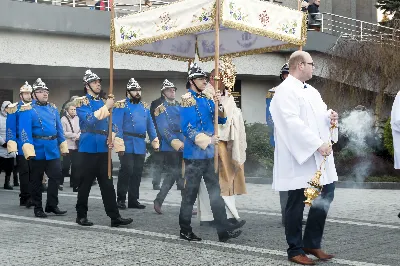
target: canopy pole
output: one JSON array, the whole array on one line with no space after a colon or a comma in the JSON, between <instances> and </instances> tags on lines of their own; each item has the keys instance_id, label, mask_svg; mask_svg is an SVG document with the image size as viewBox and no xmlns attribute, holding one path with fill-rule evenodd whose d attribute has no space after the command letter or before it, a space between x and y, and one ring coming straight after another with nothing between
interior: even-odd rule
<instances>
[{"instance_id":1,"label":"canopy pole","mask_svg":"<svg viewBox=\"0 0 400 266\"><path fill-rule=\"evenodd\" d=\"M301 11L301 4L302 0L298 0L298 10ZM303 46L302 48L301 44L298 49L300 51L302 51Z\"/></svg>"},{"instance_id":2,"label":"canopy pole","mask_svg":"<svg viewBox=\"0 0 400 266\"><path fill-rule=\"evenodd\" d=\"M215 92L219 91L219 45L219 30L220 22L219 24L220 12L220 0L216 1L215 23L215 78L214 76L215 83ZM215 136L218 136L218 113L219 107L218 109L219 102L215 100L214 122L214 131ZM219 158L218 151L218 144L216 144L215 147L214 163L215 173L218 173L218 162Z\"/></svg>"},{"instance_id":3,"label":"canopy pole","mask_svg":"<svg viewBox=\"0 0 400 266\"><path fill-rule=\"evenodd\" d=\"M112 39L110 34L110 80L108 98L114 97L113 94L113 62L114 64L113 57L113 45L111 42ZM112 143L112 111L113 109L111 107L110 112L108 130L108 143ZM107 160L108 166L108 175L109 179L112 179L112 164L111 162L112 148L109 148L108 151L108 162ZM114 9L114 5L113 0L110 0L111 7L110 12L111 10L111 23L114 23L114 16L115 18ZM111 32L110 30L111 34L113 34L112 30Z\"/></svg>"}]
</instances>

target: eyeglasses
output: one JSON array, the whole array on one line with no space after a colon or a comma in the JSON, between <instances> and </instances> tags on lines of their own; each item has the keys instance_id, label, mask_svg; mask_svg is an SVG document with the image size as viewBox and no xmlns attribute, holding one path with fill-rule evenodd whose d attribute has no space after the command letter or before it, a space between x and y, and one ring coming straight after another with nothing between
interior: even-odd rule
<instances>
[{"instance_id":1,"label":"eyeglasses","mask_svg":"<svg viewBox=\"0 0 400 266\"><path fill-rule=\"evenodd\" d=\"M315 68L315 63L313 62L310 63L304 62L301 63L310 65Z\"/></svg>"}]
</instances>

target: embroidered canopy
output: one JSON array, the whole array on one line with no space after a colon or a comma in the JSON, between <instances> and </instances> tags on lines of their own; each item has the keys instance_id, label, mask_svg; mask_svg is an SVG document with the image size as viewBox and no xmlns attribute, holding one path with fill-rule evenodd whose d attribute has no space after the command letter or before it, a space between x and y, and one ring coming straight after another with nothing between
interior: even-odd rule
<instances>
[{"instance_id":1,"label":"embroidered canopy","mask_svg":"<svg viewBox=\"0 0 400 266\"><path fill-rule=\"evenodd\" d=\"M113 19L111 30L111 43L113 50L117 52L175 59L186 61L195 59L196 52L201 61L213 60L215 51L215 22L216 0L182 0L142 12ZM306 13L268 2L264 2L257 0L220 0L220 48L219 55L239 56L273 51L303 46L306 41Z\"/></svg>"}]
</instances>

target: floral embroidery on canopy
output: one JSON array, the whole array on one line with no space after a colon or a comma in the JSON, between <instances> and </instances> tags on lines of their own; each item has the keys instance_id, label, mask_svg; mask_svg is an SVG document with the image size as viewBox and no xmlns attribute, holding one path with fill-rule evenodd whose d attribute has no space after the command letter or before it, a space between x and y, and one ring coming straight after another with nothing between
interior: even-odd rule
<instances>
[{"instance_id":1,"label":"floral embroidery on canopy","mask_svg":"<svg viewBox=\"0 0 400 266\"><path fill-rule=\"evenodd\" d=\"M236 8L234 3L232 2L229 3L230 13L231 17L232 17L237 21L247 21L247 18L249 16L243 13L242 12L241 7L237 8Z\"/></svg>"},{"instance_id":2,"label":"floral embroidery on canopy","mask_svg":"<svg viewBox=\"0 0 400 266\"><path fill-rule=\"evenodd\" d=\"M134 38L136 39L140 37L141 36L140 29L136 30L138 31L135 30L131 27L121 26L120 31L120 38L123 40L130 40Z\"/></svg>"},{"instance_id":3,"label":"floral embroidery on canopy","mask_svg":"<svg viewBox=\"0 0 400 266\"><path fill-rule=\"evenodd\" d=\"M269 15L268 15L266 10L265 10L260 14L259 15L259 19L263 27L265 27L269 24L270 20L270 19Z\"/></svg>"},{"instance_id":4,"label":"floral embroidery on canopy","mask_svg":"<svg viewBox=\"0 0 400 266\"><path fill-rule=\"evenodd\" d=\"M172 20L169 13L168 12L163 12L159 18L161 19L161 20L160 24L156 24L157 28L157 32L160 31L167 31L172 29L176 27L176 24L177 20Z\"/></svg>"},{"instance_id":5,"label":"floral embroidery on canopy","mask_svg":"<svg viewBox=\"0 0 400 266\"><path fill-rule=\"evenodd\" d=\"M193 17L192 22L206 22L210 21L213 17L213 12L215 5L214 5L211 10L207 10L207 9L203 7L202 9L202 13L199 16L195 14Z\"/></svg>"},{"instance_id":6,"label":"floral embroidery on canopy","mask_svg":"<svg viewBox=\"0 0 400 266\"><path fill-rule=\"evenodd\" d=\"M294 20L291 22L282 23L278 28L278 30L279 30L286 33L287 34L292 34L292 35L296 34L297 22Z\"/></svg>"}]
</instances>

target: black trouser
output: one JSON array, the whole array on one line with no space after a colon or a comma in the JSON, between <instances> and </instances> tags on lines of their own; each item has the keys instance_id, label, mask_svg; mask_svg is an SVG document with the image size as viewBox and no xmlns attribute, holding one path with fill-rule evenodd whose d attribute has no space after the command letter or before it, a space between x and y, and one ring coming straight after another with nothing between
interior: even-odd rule
<instances>
[{"instance_id":1,"label":"black trouser","mask_svg":"<svg viewBox=\"0 0 400 266\"><path fill-rule=\"evenodd\" d=\"M19 172L20 186L20 199L24 201L29 199L31 196L30 172L30 171L28 162L23 155L18 155L17 158L17 163Z\"/></svg>"},{"instance_id":2,"label":"black trouser","mask_svg":"<svg viewBox=\"0 0 400 266\"><path fill-rule=\"evenodd\" d=\"M209 159L193 160L185 159L185 188L183 192L179 218L179 223L182 231L188 232L192 232L191 221L193 206L196 200L198 194L201 178L203 178L206 185L210 200L210 203L215 223L216 221L217 231L224 231L224 226L227 222L227 219L224 200L222 199L221 194L218 175L214 171L214 158Z\"/></svg>"},{"instance_id":3,"label":"black trouser","mask_svg":"<svg viewBox=\"0 0 400 266\"><path fill-rule=\"evenodd\" d=\"M155 185L160 185L162 175L164 167L165 159L164 152L154 152L152 156L153 156L153 161L151 164L149 173L152 178L152 184Z\"/></svg>"},{"instance_id":4,"label":"black trouser","mask_svg":"<svg viewBox=\"0 0 400 266\"><path fill-rule=\"evenodd\" d=\"M67 155L63 157L62 166L62 177L63 175L62 181L62 185L64 182L64 177L69 176L70 176L71 160L71 155L69 152Z\"/></svg>"},{"instance_id":5,"label":"black trouser","mask_svg":"<svg viewBox=\"0 0 400 266\"><path fill-rule=\"evenodd\" d=\"M288 191L288 200L286 206L286 214L285 229L286 239L289 246L288 250L287 250L289 258L302 254L304 254L303 247L307 248L316 249L321 248L321 243L326 219L329 208L334 196L335 184L332 183L324 186L321 194L318 198L314 200L313 204L309 212L307 222L304 233L304 237L302 237L302 223L304 207L305 207L304 200L306 200L304 193L304 189L300 189Z\"/></svg>"},{"instance_id":6,"label":"black trouser","mask_svg":"<svg viewBox=\"0 0 400 266\"><path fill-rule=\"evenodd\" d=\"M279 191L280 201L281 209L282 221L283 225L285 222L286 214L285 216L286 210L286 206L288 199L288 191Z\"/></svg>"},{"instance_id":7,"label":"black trouser","mask_svg":"<svg viewBox=\"0 0 400 266\"><path fill-rule=\"evenodd\" d=\"M162 205L169 191L172 187L176 181L178 188L183 189L182 185L183 181L182 172L182 152L162 152L160 152L164 154L165 161L164 159L165 169L166 175L163 181L160 191L157 195L155 200L161 205Z\"/></svg>"},{"instance_id":8,"label":"black trouser","mask_svg":"<svg viewBox=\"0 0 400 266\"><path fill-rule=\"evenodd\" d=\"M83 161L79 162L82 166L80 172L80 181L78 191L78 198L76 206L77 216L79 218L86 218L88 210L88 200L91 188L95 177L97 178L101 193L103 202L107 216L113 219L120 217L116 202L116 197L113 182L113 180L108 178L108 152L102 153L78 153L79 159Z\"/></svg>"},{"instance_id":9,"label":"black trouser","mask_svg":"<svg viewBox=\"0 0 400 266\"><path fill-rule=\"evenodd\" d=\"M46 173L48 180L47 199L46 206L53 208L58 207L58 187L60 184L62 178L61 169L61 163L60 159L48 160L37 160L31 159L29 160L30 176L30 182L32 187L32 191L31 195L35 207L35 211L42 210L42 182L44 173Z\"/></svg>"},{"instance_id":10,"label":"black trouser","mask_svg":"<svg viewBox=\"0 0 400 266\"><path fill-rule=\"evenodd\" d=\"M69 155L64 157L64 161L68 156L69 163L71 168L70 181L70 187L78 187L79 185L79 171L82 167L80 169L79 160L79 155L78 150L69 150ZM84 163L82 166L85 167ZM65 176L63 173L63 177ZM69 172L69 167L68 170Z\"/></svg>"},{"instance_id":11,"label":"black trouser","mask_svg":"<svg viewBox=\"0 0 400 266\"><path fill-rule=\"evenodd\" d=\"M145 155L139 154L125 153L120 159L121 166L119 170L117 188L117 200L125 203L127 191L128 193L128 205L138 202L139 196L139 191L143 169Z\"/></svg>"},{"instance_id":12,"label":"black trouser","mask_svg":"<svg viewBox=\"0 0 400 266\"><path fill-rule=\"evenodd\" d=\"M8 158L0 157L0 174L1 172L5 172L5 174L6 178L10 178L11 175L13 171L14 165L14 158ZM8 181L9 183L9 180Z\"/></svg>"}]
</instances>

